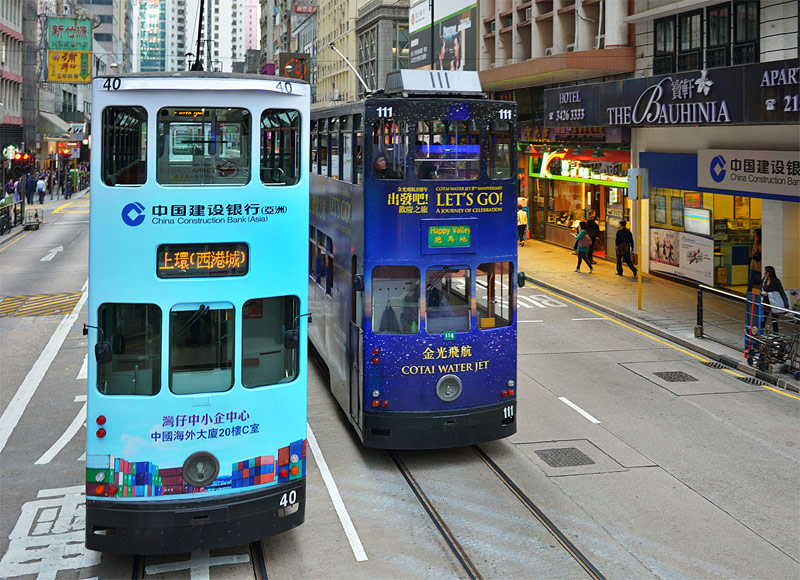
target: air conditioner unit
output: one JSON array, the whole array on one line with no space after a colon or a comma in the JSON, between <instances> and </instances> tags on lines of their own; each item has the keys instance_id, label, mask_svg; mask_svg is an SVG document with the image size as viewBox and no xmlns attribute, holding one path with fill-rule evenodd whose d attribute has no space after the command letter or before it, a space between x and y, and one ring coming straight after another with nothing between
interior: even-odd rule
<instances>
[{"instance_id":1,"label":"air conditioner unit","mask_svg":"<svg viewBox=\"0 0 800 580\"><path fill-rule=\"evenodd\" d=\"M567 52L571 52L575 50L575 44L573 43L566 45L566 50Z\"/></svg>"},{"instance_id":2,"label":"air conditioner unit","mask_svg":"<svg viewBox=\"0 0 800 580\"><path fill-rule=\"evenodd\" d=\"M554 47L550 47L545 49L545 56L552 56L554 53Z\"/></svg>"},{"instance_id":3,"label":"air conditioner unit","mask_svg":"<svg viewBox=\"0 0 800 580\"><path fill-rule=\"evenodd\" d=\"M528 7L525 11L525 20L531 20L532 18L532 7Z\"/></svg>"}]
</instances>

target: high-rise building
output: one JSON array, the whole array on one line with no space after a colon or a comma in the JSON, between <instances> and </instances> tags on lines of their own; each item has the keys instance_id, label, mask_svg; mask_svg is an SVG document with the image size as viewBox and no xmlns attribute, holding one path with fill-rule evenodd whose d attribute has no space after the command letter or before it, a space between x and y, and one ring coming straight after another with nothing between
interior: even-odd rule
<instances>
[{"instance_id":1,"label":"high-rise building","mask_svg":"<svg viewBox=\"0 0 800 580\"><path fill-rule=\"evenodd\" d=\"M12 144L19 148L23 139L22 124L23 65L22 61L23 51L23 0L3 0L0 4L0 149Z\"/></svg>"},{"instance_id":2,"label":"high-rise building","mask_svg":"<svg viewBox=\"0 0 800 580\"><path fill-rule=\"evenodd\" d=\"M135 72L153 72L186 70L187 35L186 4L185 0L140 0L134 10L135 18L133 59Z\"/></svg>"}]
</instances>

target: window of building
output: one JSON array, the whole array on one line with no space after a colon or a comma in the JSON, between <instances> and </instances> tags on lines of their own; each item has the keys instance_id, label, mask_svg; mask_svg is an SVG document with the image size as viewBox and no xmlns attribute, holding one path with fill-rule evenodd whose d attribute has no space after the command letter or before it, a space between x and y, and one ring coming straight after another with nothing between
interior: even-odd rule
<instances>
[{"instance_id":1,"label":"window of building","mask_svg":"<svg viewBox=\"0 0 800 580\"><path fill-rule=\"evenodd\" d=\"M161 109L158 114L157 181L165 185L242 185L248 183L250 178L250 115L247 110L239 108L182 107Z\"/></svg>"},{"instance_id":2,"label":"window of building","mask_svg":"<svg viewBox=\"0 0 800 580\"><path fill-rule=\"evenodd\" d=\"M512 323L513 297L513 264L509 262L500 262L481 264L476 270L476 299L478 328L485 329L508 326Z\"/></svg>"},{"instance_id":3,"label":"window of building","mask_svg":"<svg viewBox=\"0 0 800 580\"><path fill-rule=\"evenodd\" d=\"M289 110L272 109L264 112L261 118L261 181L266 184L287 185L296 184L300 178L300 165L301 151L300 132L301 120L299 111Z\"/></svg>"},{"instance_id":4,"label":"window of building","mask_svg":"<svg viewBox=\"0 0 800 580\"><path fill-rule=\"evenodd\" d=\"M297 376L299 368L298 359L298 349L285 349L284 344L284 336L286 330L295 328L299 309L299 299L293 295L283 297L251 299L245 303L243 309L242 334L242 383L244 387L249 388L292 382Z\"/></svg>"},{"instance_id":5,"label":"window of building","mask_svg":"<svg viewBox=\"0 0 800 580\"><path fill-rule=\"evenodd\" d=\"M734 3L734 28L733 65L749 64L759 62L759 52L760 22L759 15L760 9L758 0L750 0Z\"/></svg>"},{"instance_id":6,"label":"window of building","mask_svg":"<svg viewBox=\"0 0 800 580\"><path fill-rule=\"evenodd\" d=\"M417 123L414 160L416 176L420 179L459 180L468 180L477 179L480 174L480 130L476 121L448 120L438 120L422 121Z\"/></svg>"},{"instance_id":7,"label":"window of building","mask_svg":"<svg viewBox=\"0 0 800 580\"><path fill-rule=\"evenodd\" d=\"M654 75L669 73L675 71L675 62L674 58L675 48L675 20L673 16L655 21L655 34L654 57L653 71Z\"/></svg>"},{"instance_id":8,"label":"window of building","mask_svg":"<svg viewBox=\"0 0 800 580\"><path fill-rule=\"evenodd\" d=\"M413 266L378 266L373 269L372 276L372 329L375 334L416 334L419 329L420 291L420 277L419 270Z\"/></svg>"},{"instance_id":9,"label":"window of building","mask_svg":"<svg viewBox=\"0 0 800 580\"><path fill-rule=\"evenodd\" d=\"M425 293L426 313L426 330L428 334L435 334L450 331L465 332L470 330L470 315L471 281L469 268L464 268L446 266L439 268L429 269L426 273L426 289Z\"/></svg>"},{"instance_id":10,"label":"window of building","mask_svg":"<svg viewBox=\"0 0 800 580\"><path fill-rule=\"evenodd\" d=\"M234 311L232 305L228 303L176 305L170 313L169 374L170 390L176 394L192 394L228 391L233 385L234 329Z\"/></svg>"},{"instance_id":11,"label":"window of building","mask_svg":"<svg viewBox=\"0 0 800 580\"><path fill-rule=\"evenodd\" d=\"M722 4L722 5L711 7L707 9L707 36L706 67L711 68L729 66L730 62L730 30L731 26L730 15L730 4Z\"/></svg>"},{"instance_id":12,"label":"window of building","mask_svg":"<svg viewBox=\"0 0 800 580\"><path fill-rule=\"evenodd\" d=\"M407 145L407 136L405 130L405 122L388 119L373 123L373 135L372 154L373 166L372 175L377 179L402 179L405 174L406 153ZM385 159L385 164L381 163L380 158Z\"/></svg>"},{"instance_id":13,"label":"window of building","mask_svg":"<svg viewBox=\"0 0 800 580\"><path fill-rule=\"evenodd\" d=\"M161 320L162 316L160 308L153 304L107 303L101 305L98 310L98 342L107 341L111 344L112 362L97 365L97 387L99 392L106 395L142 395L149 396L158 394L160 390L161 370Z\"/></svg>"},{"instance_id":14,"label":"window of building","mask_svg":"<svg viewBox=\"0 0 800 580\"><path fill-rule=\"evenodd\" d=\"M124 185L140 185L146 182L147 113L143 107L107 107L102 114L102 125L101 172L103 184L111 186Z\"/></svg>"},{"instance_id":15,"label":"window of building","mask_svg":"<svg viewBox=\"0 0 800 580\"><path fill-rule=\"evenodd\" d=\"M409 65L409 31L407 23L397 21L393 21L393 41L392 52L393 70L407 69Z\"/></svg>"},{"instance_id":16,"label":"window of building","mask_svg":"<svg viewBox=\"0 0 800 580\"><path fill-rule=\"evenodd\" d=\"M702 68L702 22L703 20L702 11L698 11L678 15L678 30L679 46L677 64L677 71L685 71L698 70Z\"/></svg>"}]
</instances>

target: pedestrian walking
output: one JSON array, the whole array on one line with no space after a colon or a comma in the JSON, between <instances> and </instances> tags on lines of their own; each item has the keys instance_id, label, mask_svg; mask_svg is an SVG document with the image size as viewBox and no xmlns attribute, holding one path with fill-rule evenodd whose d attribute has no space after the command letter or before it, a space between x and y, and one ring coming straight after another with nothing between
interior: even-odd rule
<instances>
[{"instance_id":1,"label":"pedestrian walking","mask_svg":"<svg viewBox=\"0 0 800 580\"><path fill-rule=\"evenodd\" d=\"M587 256L589 264L594 266L595 262L593 256L593 254L597 239L600 237L601 233L599 226L596 221L596 213L592 211L589 218L586 223L587 233L591 236L592 242L588 247Z\"/></svg>"},{"instance_id":2,"label":"pedestrian walking","mask_svg":"<svg viewBox=\"0 0 800 580\"><path fill-rule=\"evenodd\" d=\"M47 187L44 174L40 174L39 178L36 184L36 190L38 194L39 204L43 205Z\"/></svg>"},{"instance_id":3,"label":"pedestrian walking","mask_svg":"<svg viewBox=\"0 0 800 580\"><path fill-rule=\"evenodd\" d=\"M527 212L525 212L521 203L518 207L517 219L518 235L519 246L524 246L525 237L525 233L528 225L528 219Z\"/></svg>"},{"instance_id":4,"label":"pedestrian walking","mask_svg":"<svg viewBox=\"0 0 800 580\"><path fill-rule=\"evenodd\" d=\"M576 272L580 272L581 262L584 260L589 268L589 273L593 273L593 268L588 259L588 248L593 242L591 237L586 230L587 223L583 221L579 221L579 232L574 235L577 243L577 254L578 258L577 265L574 271Z\"/></svg>"},{"instance_id":5,"label":"pedestrian walking","mask_svg":"<svg viewBox=\"0 0 800 580\"><path fill-rule=\"evenodd\" d=\"M633 263L631 258L634 241L631 231L626 227L627 223L624 219L619 222L619 228L616 233L615 241L616 253L616 274L622 277L623 273L622 262L625 262L632 272L635 278L637 275L637 270Z\"/></svg>"},{"instance_id":6,"label":"pedestrian walking","mask_svg":"<svg viewBox=\"0 0 800 580\"><path fill-rule=\"evenodd\" d=\"M64 183L65 200L66 199L70 199L73 193L73 183L71 179L66 179Z\"/></svg>"},{"instance_id":7,"label":"pedestrian walking","mask_svg":"<svg viewBox=\"0 0 800 580\"><path fill-rule=\"evenodd\" d=\"M35 191L36 191L37 183L36 181L30 173L27 173L25 181L25 185L26 201L28 205L32 205L33 203Z\"/></svg>"},{"instance_id":8,"label":"pedestrian walking","mask_svg":"<svg viewBox=\"0 0 800 580\"><path fill-rule=\"evenodd\" d=\"M771 314L772 320L772 331L777 334L779 331L779 312L773 309L772 306L790 309L790 302L780 280L777 276L774 266L766 266L764 269L764 275L761 285L762 307L763 313L761 321L761 327L765 329L767 317Z\"/></svg>"},{"instance_id":9,"label":"pedestrian walking","mask_svg":"<svg viewBox=\"0 0 800 580\"><path fill-rule=\"evenodd\" d=\"M747 289L747 295L749 300L750 293L753 288L759 288L761 284L762 250L762 232L761 228L756 228L753 232L753 244L751 248L751 256Z\"/></svg>"}]
</instances>

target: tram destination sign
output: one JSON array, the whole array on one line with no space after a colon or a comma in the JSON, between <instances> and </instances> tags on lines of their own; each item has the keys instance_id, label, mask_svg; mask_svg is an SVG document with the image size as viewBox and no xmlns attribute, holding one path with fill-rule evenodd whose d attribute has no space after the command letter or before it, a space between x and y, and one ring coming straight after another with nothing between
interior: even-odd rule
<instances>
[{"instance_id":1,"label":"tram destination sign","mask_svg":"<svg viewBox=\"0 0 800 580\"><path fill-rule=\"evenodd\" d=\"M249 269L249 246L244 243L202 243L200 244L164 244L159 246L157 252L157 265L156 270L158 278L191 278L241 276L246 275Z\"/></svg>"},{"instance_id":2,"label":"tram destination sign","mask_svg":"<svg viewBox=\"0 0 800 580\"><path fill-rule=\"evenodd\" d=\"M603 83L572 86L545 91L545 127L633 127L688 125L711 126L773 124L800 121L800 72L798 59L786 60L714 69L691 71Z\"/></svg>"},{"instance_id":3,"label":"tram destination sign","mask_svg":"<svg viewBox=\"0 0 800 580\"><path fill-rule=\"evenodd\" d=\"M467 225L432 225L428 227L428 244L429 248L469 247L471 244L471 226Z\"/></svg>"}]
</instances>

